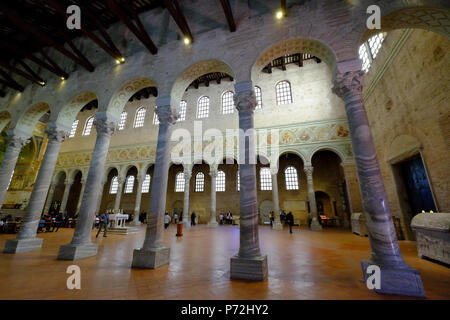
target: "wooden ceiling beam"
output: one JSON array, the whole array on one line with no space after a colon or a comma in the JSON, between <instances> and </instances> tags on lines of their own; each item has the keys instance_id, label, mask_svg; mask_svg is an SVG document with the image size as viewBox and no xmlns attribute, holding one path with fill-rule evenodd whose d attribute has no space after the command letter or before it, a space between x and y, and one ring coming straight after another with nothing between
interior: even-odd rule
<instances>
[{"instance_id":1,"label":"wooden ceiling beam","mask_svg":"<svg viewBox=\"0 0 450 320\"><path fill-rule=\"evenodd\" d=\"M19 75L24 78L33 82L39 85L42 85L43 81L44 83L46 82L39 77L36 77L33 75L19 69L10 65L4 61L1 61L0 59L0 66L6 69Z\"/></svg>"},{"instance_id":2,"label":"wooden ceiling beam","mask_svg":"<svg viewBox=\"0 0 450 320\"><path fill-rule=\"evenodd\" d=\"M287 14L287 4L286 6L287 0L281 0L281 9L284 15L286 16Z\"/></svg>"},{"instance_id":3,"label":"wooden ceiling beam","mask_svg":"<svg viewBox=\"0 0 450 320\"><path fill-rule=\"evenodd\" d=\"M47 43L48 45L52 46L58 51L67 57L91 72L93 72L95 68L85 57L81 58L82 57L77 56L66 49L49 36L39 30L33 26L30 25L26 22L14 11L7 7L4 3L0 2L1 9L5 13L9 20L25 33L33 34L36 37L43 42Z\"/></svg>"},{"instance_id":4,"label":"wooden ceiling beam","mask_svg":"<svg viewBox=\"0 0 450 320\"><path fill-rule=\"evenodd\" d=\"M220 0L229 26L231 32L235 32L236 30L236 25L234 19L229 1L230 0Z\"/></svg>"},{"instance_id":5,"label":"wooden ceiling beam","mask_svg":"<svg viewBox=\"0 0 450 320\"><path fill-rule=\"evenodd\" d=\"M86 16L89 20L93 22L101 31L102 36L108 38L108 43L106 43L95 34L81 24L81 28L80 30L106 52L115 59L118 60L123 57L120 52L103 29L96 19L93 19L87 7L83 6L81 10ZM62 18L66 20L69 16L66 12L66 8L62 5L56 0L45 0L45 2L59 14Z\"/></svg>"},{"instance_id":6,"label":"wooden ceiling beam","mask_svg":"<svg viewBox=\"0 0 450 320\"><path fill-rule=\"evenodd\" d=\"M194 40L191 32L183 13L180 6L179 5L178 0L164 0L164 4L180 29L182 31L183 35L189 38L192 43Z\"/></svg>"},{"instance_id":7,"label":"wooden ceiling beam","mask_svg":"<svg viewBox=\"0 0 450 320\"><path fill-rule=\"evenodd\" d=\"M7 73L1 69L0 70L0 74L5 80L0 79L0 83L1 83L9 87L18 91L23 92L25 88L18 83L10 76Z\"/></svg>"},{"instance_id":8,"label":"wooden ceiling beam","mask_svg":"<svg viewBox=\"0 0 450 320\"><path fill-rule=\"evenodd\" d=\"M127 10L116 3L115 0L106 0L107 4L110 9L134 34L142 43L152 54L156 54L158 50L145 29L140 20L138 16L131 7L129 13L131 13L134 17L136 21L137 27L134 23L130 17L125 13Z\"/></svg>"}]
</instances>

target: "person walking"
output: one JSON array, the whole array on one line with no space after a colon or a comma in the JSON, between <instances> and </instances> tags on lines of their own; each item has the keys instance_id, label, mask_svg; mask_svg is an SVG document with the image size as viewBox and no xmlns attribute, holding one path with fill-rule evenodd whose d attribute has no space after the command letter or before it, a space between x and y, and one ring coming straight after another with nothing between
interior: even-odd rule
<instances>
[{"instance_id":1,"label":"person walking","mask_svg":"<svg viewBox=\"0 0 450 320\"><path fill-rule=\"evenodd\" d=\"M107 213L102 213L100 217L100 222L98 231L96 237L97 239L103 227L104 232L103 237L107 237L107 227L109 218L109 214Z\"/></svg>"},{"instance_id":2,"label":"person walking","mask_svg":"<svg viewBox=\"0 0 450 320\"><path fill-rule=\"evenodd\" d=\"M192 212L191 217L191 225L194 226L196 225L196 216L195 212Z\"/></svg>"},{"instance_id":3,"label":"person walking","mask_svg":"<svg viewBox=\"0 0 450 320\"><path fill-rule=\"evenodd\" d=\"M290 211L286 216L286 223L287 223L289 227L289 231L291 235L292 233L292 227L294 223L294 219L292 214Z\"/></svg>"},{"instance_id":4,"label":"person walking","mask_svg":"<svg viewBox=\"0 0 450 320\"><path fill-rule=\"evenodd\" d=\"M165 229L168 229L169 225L171 221L171 218L169 214L167 213L169 212L166 212L164 218L164 225Z\"/></svg>"},{"instance_id":5,"label":"person walking","mask_svg":"<svg viewBox=\"0 0 450 320\"><path fill-rule=\"evenodd\" d=\"M174 223L177 224L178 220L178 214L176 213L175 212L173 216L174 220Z\"/></svg>"}]
</instances>

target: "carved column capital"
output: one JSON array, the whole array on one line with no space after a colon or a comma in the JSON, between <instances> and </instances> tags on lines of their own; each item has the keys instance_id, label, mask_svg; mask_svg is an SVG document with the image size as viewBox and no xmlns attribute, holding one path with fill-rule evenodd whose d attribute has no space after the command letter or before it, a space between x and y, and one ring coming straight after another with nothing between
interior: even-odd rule
<instances>
[{"instance_id":1,"label":"carved column capital","mask_svg":"<svg viewBox=\"0 0 450 320\"><path fill-rule=\"evenodd\" d=\"M192 171L191 170L187 170L185 169L183 173L184 173L184 179L186 180L190 180L192 175Z\"/></svg>"},{"instance_id":2,"label":"carved column capital","mask_svg":"<svg viewBox=\"0 0 450 320\"><path fill-rule=\"evenodd\" d=\"M66 131L53 127L51 127L46 130L45 131L45 132L47 135L49 141L62 142L68 137L68 133Z\"/></svg>"},{"instance_id":3,"label":"carved column capital","mask_svg":"<svg viewBox=\"0 0 450 320\"><path fill-rule=\"evenodd\" d=\"M235 93L234 96L234 101L236 108L239 112L240 113L253 113L257 105L257 102L255 93L253 89L249 90L247 90Z\"/></svg>"},{"instance_id":4,"label":"carved column capital","mask_svg":"<svg viewBox=\"0 0 450 320\"><path fill-rule=\"evenodd\" d=\"M65 181L65 185L67 186L71 186L74 182L74 180L73 179L69 179Z\"/></svg>"},{"instance_id":5,"label":"carved column capital","mask_svg":"<svg viewBox=\"0 0 450 320\"><path fill-rule=\"evenodd\" d=\"M304 166L304 171L308 179L312 179L313 171L314 170L313 166Z\"/></svg>"},{"instance_id":6,"label":"carved column capital","mask_svg":"<svg viewBox=\"0 0 450 320\"><path fill-rule=\"evenodd\" d=\"M211 177L212 178L216 178L218 173L218 169L216 168L211 168L209 174Z\"/></svg>"},{"instance_id":7,"label":"carved column capital","mask_svg":"<svg viewBox=\"0 0 450 320\"><path fill-rule=\"evenodd\" d=\"M27 136L13 134L6 137L7 145L14 148L21 148L30 142L30 137L25 137Z\"/></svg>"},{"instance_id":8,"label":"carved column capital","mask_svg":"<svg viewBox=\"0 0 450 320\"><path fill-rule=\"evenodd\" d=\"M351 71L337 74L334 81L334 86L332 90L335 94L344 99L350 93L357 93L362 94L362 84L365 76L365 72L361 70L356 71Z\"/></svg>"},{"instance_id":9,"label":"carved column capital","mask_svg":"<svg viewBox=\"0 0 450 320\"><path fill-rule=\"evenodd\" d=\"M115 132L117 125L117 123L116 122L104 119L100 119L96 118L93 123L95 126L98 134L102 134L111 135Z\"/></svg>"},{"instance_id":10,"label":"carved column capital","mask_svg":"<svg viewBox=\"0 0 450 320\"><path fill-rule=\"evenodd\" d=\"M162 105L156 107L155 111L158 117L159 123L164 125L171 124L175 124L178 118L178 113L170 106L172 105Z\"/></svg>"}]
</instances>

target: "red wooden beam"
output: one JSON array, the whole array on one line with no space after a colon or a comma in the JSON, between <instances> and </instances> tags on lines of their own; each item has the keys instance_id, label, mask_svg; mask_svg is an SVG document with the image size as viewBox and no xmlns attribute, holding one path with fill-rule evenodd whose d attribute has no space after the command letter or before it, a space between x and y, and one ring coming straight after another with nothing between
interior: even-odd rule
<instances>
[{"instance_id":1,"label":"red wooden beam","mask_svg":"<svg viewBox=\"0 0 450 320\"><path fill-rule=\"evenodd\" d=\"M236 25L233 16L229 0L220 0L221 3L227 20L231 32L237 31L236 30Z\"/></svg>"},{"instance_id":2,"label":"red wooden beam","mask_svg":"<svg viewBox=\"0 0 450 320\"><path fill-rule=\"evenodd\" d=\"M23 77L37 84L42 85L43 81L45 83L40 77L35 77L35 76L30 74L15 67L11 66L7 63L3 61L0 60L0 66Z\"/></svg>"}]
</instances>

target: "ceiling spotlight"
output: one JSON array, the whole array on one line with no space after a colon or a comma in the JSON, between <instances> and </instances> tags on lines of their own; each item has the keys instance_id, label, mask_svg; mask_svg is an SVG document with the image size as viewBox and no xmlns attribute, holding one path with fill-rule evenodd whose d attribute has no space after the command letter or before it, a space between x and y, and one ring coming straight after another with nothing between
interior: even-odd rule
<instances>
[{"instance_id":1,"label":"ceiling spotlight","mask_svg":"<svg viewBox=\"0 0 450 320\"><path fill-rule=\"evenodd\" d=\"M62 81L66 80L66 79L63 75L61 78Z\"/></svg>"},{"instance_id":2,"label":"ceiling spotlight","mask_svg":"<svg viewBox=\"0 0 450 320\"><path fill-rule=\"evenodd\" d=\"M283 10L281 10L281 9L277 11L276 14L276 18L279 19L283 18L284 15Z\"/></svg>"},{"instance_id":3,"label":"ceiling spotlight","mask_svg":"<svg viewBox=\"0 0 450 320\"><path fill-rule=\"evenodd\" d=\"M46 83L42 81L38 83L42 86L45 86Z\"/></svg>"},{"instance_id":4,"label":"ceiling spotlight","mask_svg":"<svg viewBox=\"0 0 450 320\"><path fill-rule=\"evenodd\" d=\"M187 37L184 38L184 42L187 46L188 45L191 43L191 40Z\"/></svg>"},{"instance_id":5,"label":"ceiling spotlight","mask_svg":"<svg viewBox=\"0 0 450 320\"><path fill-rule=\"evenodd\" d=\"M117 65L121 63L122 62L118 59L115 60L115 61Z\"/></svg>"},{"instance_id":6,"label":"ceiling spotlight","mask_svg":"<svg viewBox=\"0 0 450 320\"><path fill-rule=\"evenodd\" d=\"M119 59L121 63L125 62L125 58L122 57Z\"/></svg>"}]
</instances>

